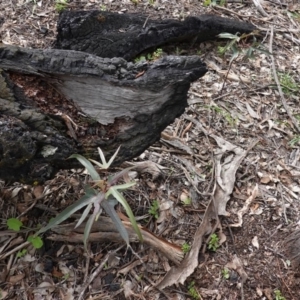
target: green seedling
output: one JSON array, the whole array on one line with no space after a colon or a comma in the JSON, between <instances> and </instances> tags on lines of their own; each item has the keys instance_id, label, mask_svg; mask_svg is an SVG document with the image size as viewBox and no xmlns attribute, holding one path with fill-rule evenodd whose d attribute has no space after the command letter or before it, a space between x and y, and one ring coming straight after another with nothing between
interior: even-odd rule
<instances>
[{"instance_id":1,"label":"green seedling","mask_svg":"<svg viewBox=\"0 0 300 300\"><path fill-rule=\"evenodd\" d=\"M193 280L188 286L188 293L190 297L191 295L192 299L196 300L200 300L201 298L201 297L196 288L195 287L195 283Z\"/></svg>"},{"instance_id":2,"label":"green seedling","mask_svg":"<svg viewBox=\"0 0 300 300\"><path fill-rule=\"evenodd\" d=\"M15 218L11 218L7 220L7 225L9 229L19 232L21 229L21 227L25 227L21 221L19 219ZM43 242L41 238L37 235L32 235L27 238L27 241L31 243L34 248L38 249L42 247L43 246Z\"/></svg>"},{"instance_id":3,"label":"green seedling","mask_svg":"<svg viewBox=\"0 0 300 300\"><path fill-rule=\"evenodd\" d=\"M68 0L55 0L55 8L57 12L60 12L66 9L68 5L67 2L68 4Z\"/></svg>"},{"instance_id":4,"label":"green seedling","mask_svg":"<svg viewBox=\"0 0 300 300\"><path fill-rule=\"evenodd\" d=\"M238 119L237 118L233 118L228 112L216 105L211 105L213 106L206 106L210 109L213 110L217 113L223 116L227 122L230 126L235 127L238 121Z\"/></svg>"},{"instance_id":5,"label":"green seedling","mask_svg":"<svg viewBox=\"0 0 300 300\"><path fill-rule=\"evenodd\" d=\"M286 298L282 296L281 291L279 290L275 290L274 292L275 296L275 300L286 300Z\"/></svg>"},{"instance_id":6,"label":"green seedling","mask_svg":"<svg viewBox=\"0 0 300 300\"><path fill-rule=\"evenodd\" d=\"M219 247L219 239L218 235L214 233L214 234L211 235L210 240L208 245L208 249L215 252Z\"/></svg>"},{"instance_id":7,"label":"green seedling","mask_svg":"<svg viewBox=\"0 0 300 300\"><path fill-rule=\"evenodd\" d=\"M293 147L293 146L297 145L300 141L300 135L297 135L293 137L293 138L289 143L289 145Z\"/></svg>"},{"instance_id":8,"label":"green seedling","mask_svg":"<svg viewBox=\"0 0 300 300\"><path fill-rule=\"evenodd\" d=\"M162 56L163 52L164 51L160 48L156 49L153 53L149 53L145 56L146 55L142 55L138 57L134 60L135 62L136 63L144 61L153 61L158 59Z\"/></svg>"},{"instance_id":9,"label":"green seedling","mask_svg":"<svg viewBox=\"0 0 300 300\"><path fill-rule=\"evenodd\" d=\"M159 202L156 200L154 200L151 205L149 210L149 214L156 219L158 219L159 215Z\"/></svg>"},{"instance_id":10,"label":"green seedling","mask_svg":"<svg viewBox=\"0 0 300 300\"><path fill-rule=\"evenodd\" d=\"M283 92L288 95L295 94L296 94L299 92L300 88L300 84L297 84L297 83L293 77L288 73L279 73L278 76Z\"/></svg>"},{"instance_id":11,"label":"green seedling","mask_svg":"<svg viewBox=\"0 0 300 300\"><path fill-rule=\"evenodd\" d=\"M38 249L42 247L43 246L43 242L42 240L39 236L31 235L33 236L29 236L27 239L27 241L31 243L32 244L34 248Z\"/></svg>"},{"instance_id":12,"label":"green seedling","mask_svg":"<svg viewBox=\"0 0 300 300\"><path fill-rule=\"evenodd\" d=\"M27 250L25 249L23 249L17 252L17 257L19 258L23 257L27 254Z\"/></svg>"},{"instance_id":13,"label":"green seedling","mask_svg":"<svg viewBox=\"0 0 300 300\"><path fill-rule=\"evenodd\" d=\"M23 225L23 224L19 219L15 218L11 218L7 220L7 225L10 230L17 231L17 232L20 231L20 230Z\"/></svg>"},{"instance_id":14,"label":"green seedling","mask_svg":"<svg viewBox=\"0 0 300 300\"><path fill-rule=\"evenodd\" d=\"M184 205L186 206L191 205L192 201L193 200L189 197L187 197L182 200L181 201L183 204Z\"/></svg>"},{"instance_id":15,"label":"green seedling","mask_svg":"<svg viewBox=\"0 0 300 300\"><path fill-rule=\"evenodd\" d=\"M236 34L226 33L222 33L217 36L222 39L227 39L229 40L225 46L218 46L218 54L223 57L226 53L230 53L231 57L230 64L241 55L245 59L251 59L255 58L254 53L256 51L264 53L270 56L270 52L262 45L257 41L256 37L259 33L255 31L247 34L243 34L240 36ZM252 39L252 43L249 45L248 41L250 37Z\"/></svg>"},{"instance_id":16,"label":"green seedling","mask_svg":"<svg viewBox=\"0 0 300 300\"><path fill-rule=\"evenodd\" d=\"M203 3L204 6L206 7L210 6L214 6L218 5L221 6L225 6L226 2L226 0L204 0Z\"/></svg>"},{"instance_id":17,"label":"green seedling","mask_svg":"<svg viewBox=\"0 0 300 300\"><path fill-rule=\"evenodd\" d=\"M48 230L49 230L58 225L70 217L76 212L85 207L83 212L75 227L75 228L82 224L84 220L87 220L84 231L83 240L86 251L87 251L87 243L93 224L99 217L103 210L107 213L114 223L117 229L129 248L129 236L127 231L114 208L117 203L120 203L124 208L134 229L138 236L140 241L143 241L141 232L129 205L122 194L123 191L135 185L135 182L131 182L123 184L117 184L132 168L125 169L105 180L101 180L100 176L96 170L92 163L102 169L108 169L111 165L116 157L120 148L120 146L108 162L107 162L101 149L98 147L98 152L102 163L91 159L89 160L81 155L77 154L72 155L70 158L75 158L86 168L91 178L90 184L84 188L85 193L84 196L71 205L50 221L46 226L41 228L37 233L37 235L41 234ZM89 214L91 210L93 214Z\"/></svg>"},{"instance_id":18,"label":"green seedling","mask_svg":"<svg viewBox=\"0 0 300 300\"><path fill-rule=\"evenodd\" d=\"M227 280L230 278L230 274L228 269L226 268L225 268L220 272L222 273L222 277Z\"/></svg>"},{"instance_id":19,"label":"green seedling","mask_svg":"<svg viewBox=\"0 0 300 300\"><path fill-rule=\"evenodd\" d=\"M191 247L188 243L185 242L182 246L181 248L184 254L186 254L190 251Z\"/></svg>"}]
</instances>

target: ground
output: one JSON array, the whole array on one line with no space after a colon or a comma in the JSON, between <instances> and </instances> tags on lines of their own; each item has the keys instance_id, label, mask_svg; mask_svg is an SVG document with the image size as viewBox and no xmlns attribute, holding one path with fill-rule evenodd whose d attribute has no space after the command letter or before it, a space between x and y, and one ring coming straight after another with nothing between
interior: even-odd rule
<instances>
[{"instance_id":1,"label":"ground","mask_svg":"<svg viewBox=\"0 0 300 300\"><path fill-rule=\"evenodd\" d=\"M201 246L196 267L184 266L191 272L183 282L160 288L152 288L161 280L174 264L152 246L135 243L132 247L139 255L140 259L124 246L111 242L92 242L89 249L91 256L86 255L82 243L63 242L48 239L50 232L44 236L44 246L38 251L25 242L30 229L46 222L81 196L83 183L87 176L83 170L62 171L52 180L42 185L32 186L19 183L9 184L1 181L0 202L1 225L0 230L0 299L231 299L300 299L300 276L296 260L292 260L291 252L299 252L299 238L288 244L288 235L300 227L299 178L300 109L299 104L300 78L300 6L298 1L224 1L225 5L213 5L214 1L180 1L148 0L126 1L70 0L65 9L99 9L123 13L134 12L146 14L154 18L184 18L189 15L210 13L251 22L262 31L255 44L252 37L195 44L169 46L162 51L180 55L198 54L207 64L209 72L190 87L189 106L184 114L164 131L161 140L132 162L152 161L162 172L157 178L148 173L133 172L129 174L138 184L124 194L140 223L155 235L177 245ZM59 7L54 0L8 0L0 2L1 34L2 43L37 48L49 48L55 38ZM202 244L197 233L205 217L204 212L214 202L220 216L220 223L213 228L206 228L209 234L215 232L215 245L212 237L204 234L205 239ZM27 227L18 234L7 230L6 221L14 217L20 218ZM149 212L155 200L158 205L157 218ZM227 147L227 155L219 158L218 153L223 144ZM226 194L224 199L216 199L218 189ZM225 167L235 163L236 170ZM220 180L227 185L220 188ZM183 278L184 270L177 278ZM254 56L249 58L251 48Z\"/></svg>"}]
</instances>

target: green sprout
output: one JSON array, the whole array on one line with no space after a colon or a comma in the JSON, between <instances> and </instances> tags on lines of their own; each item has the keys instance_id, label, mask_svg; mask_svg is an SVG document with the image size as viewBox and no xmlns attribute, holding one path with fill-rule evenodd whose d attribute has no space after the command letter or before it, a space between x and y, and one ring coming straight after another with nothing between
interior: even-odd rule
<instances>
[{"instance_id":1,"label":"green sprout","mask_svg":"<svg viewBox=\"0 0 300 300\"><path fill-rule=\"evenodd\" d=\"M288 144L293 147L294 146L300 142L300 135L295 135L291 141L290 140Z\"/></svg>"},{"instance_id":2,"label":"green sprout","mask_svg":"<svg viewBox=\"0 0 300 300\"><path fill-rule=\"evenodd\" d=\"M275 296L275 300L286 300L286 298L282 296L281 291L279 290L275 290L274 292Z\"/></svg>"},{"instance_id":3,"label":"green sprout","mask_svg":"<svg viewBox=\"0 0 300 300\"><path fill-rule=\"evenodd\" d=\"M87 243L93 224L99 217L102 212L102 208L109 215L123 239L129 248L129 236L127 231L114 208L117 203L120 203L124 208L134 229L138 236L140 241L143 241L143 238L132 211L121 192L135 185L135 182L131 182L123 184L116 184L133 168L127 168L108 178L108 180L102 180L92 163L103 169L108 169L111 165L116 157L120 148L120 146L108 162L107 162L101 149L98 148L101 163L91 159L89 160L78 154L74 154L69 158L76 158L87 170L91 178L91 184L86 186L84 190L85 192L84 196L68 207L54 218L44 227L37 232L38 235L58 225L70 217L76 212L85 207L83 212L75 227L76 228L83 223L83 221L87 219L86 225L84 231L83 241L87 252ZM92 209L92 214L89 213Z\"/></svg>"},{"instance_id":4,"label":"green sprout","mask_svg":"<svg viewBox=\"0 0 300 300\"><path fill-rule=\"evenodd\" d=\"M224 279L226 279L226 280L230 278L230 274L228 269L226 268L224 268L221 272Z\"/></svg>"},{"instance_id":5,"label":"green sprout","mask_svg":"<svg viewBox=\"0 0 300 300\"><path fill-rule=\"evenodd\" d=\"M192 201L193 200L189 197L187 197L182 200L181 201L183 204L184 205L186 206L191 205Z\"/></svg>"},{"instance_id":6,"label":"green sprout","mask_svg":"<svg viewBox=\"0 0 300 300\"><path fill-rule=\"evenodd\" d=\"M159 202L156 200L154 200L151 205L149 210L149 214L156 219L158 219L159 215Z\"/></svg>"},{"instance_id":7,"label":"green sprout","mask_svg":"<svg viewBox=\"0 0 300 300\"><path fill-rule=\"evenodd\" d=\"M68 3L67 5L68 0L55 0L55 8L57 12L60 12L66 9L68 5Z\"/></svg>"},{"instance_id":8,"label":"green sprout","mask_svg":"<svg viewBox=\"0 0 300 300\"><path fill-rule=\"evenodd\" d=\"M27 254L27 250L25 249L23 249L17 252L17 257L19 258L23 257Z\"/></svg>"},{"instance_id":9,"label":"green sprout","mask_svg":"<svg viewBox=\"0 0 300 300\"><path fill-rule=\"evenodd\" d=\"M192 299L196 300L200 300L201 298L201 297L196 288L195 287L195 283L193 280L188 286L188 293L190 297L191 295Z\"/></svg>"},{"instance_id":10,"label":"green sprout","mask_svg":"<svg viewBox=\"0 0 300 300\"><path fill-rule=\"evenodd\" d=\"M281 86L284 93L288 95L295 94L296 94L299 92L300 88L300 86L295 80L289 73L279 73L278 75L280 83Z\"/></svg>"},{"instance_id":11,"label":"green sprout","mask_svg":"<svg viewBox=\"0 0 300 300\"><path fill-rule=\"evenodd\" d=\"M219 247L219 239L218 235L214 233L214 234L211 235L210 240L208 245L208 249L215 252Z\"/></svg>"},{"instance_id":12,"label":"green sprout","mask_svg":"<svg viewBox=\"0 0 300 300\"><path fill-rule=\"evenodd\" d=\"M21 231L21 227L25 227L23 224L23 222L16 218L11 218L7 220L7 224L8 228L17 232ZM34 248L38 249L42 247L43 246L43 242L41 238L37 235L30 235L27 239L27 241L31 243ZM18 253L19 256L17 257L21 257L23 253L24 255L24 250L22 250L21 253ZM28 229L30 229L29 227Z\"/></svg>"},{"instance_id":13,"label":"green sprout","mask_svg":"<svg viewBox=\"0 0 300 300\"><path fill-rule=\"evenodd\" d=\"M149 53L145 56L146 55L141 55L136 58L135 58L134 62L136 63L144 61L153 61L158 59L162 56L163 52L164 51L160 48L159 48L154 51L155 52Z\"/></svg>"},{"instance_id":14,"label":"green sprout","mask_svg":"<svg viewBox=\"0 0 300 300\"><path fill-rule=\"evenodd\" d=\"M184 254L186 254L190 251L191 247L191 245L190 245L186 242L184 242L181 248Z\"/></svg>"}]
</instances>

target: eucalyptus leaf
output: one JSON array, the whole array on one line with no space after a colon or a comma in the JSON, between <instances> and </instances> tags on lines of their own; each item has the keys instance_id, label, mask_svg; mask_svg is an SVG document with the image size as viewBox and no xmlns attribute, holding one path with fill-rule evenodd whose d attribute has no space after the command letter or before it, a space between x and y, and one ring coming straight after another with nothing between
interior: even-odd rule
<instances>
[{"instance_id":1,"label":"eucalyptus leaf","mask_svg":"<svg viewBox=\"0 0 300 300\"><path fill-rule=\"evenodd\" d=\"M84 195L84 196L68 207L59 214L54 218L50 220L48 224L44 227L41 228L36 234L38 235L56 226L64 221L70 217L70 216L83 207L98 200L99 200L99 195L89 196L91 195Z\"/></svg>"},{"instance_id":2,"label":"eucalyptus leaf","mask_svg":"<svg viewBox=\"0 0 300 300\"><path fill-rule=\"evenodd\" d=\"M103 167L103 168L107 168L107 163L104 155L100 147L96 148L98 149L98 151Z\"/></svg>"},{"instance_id":3,"label":"eucalyptus leaf","mask_svg":"<svg viewBox=\"0 0 300 300\"><path fill-rule=\"evenodd\" d=\"M142 242L143 240L143 238L140 230L136 222L135 218L129 205L125 199L122 195L117 189L117 186L113 187L111 187L106 194L106 198L110 197L109 196L109 195L113 195L118 202L123 206L126 211L127 214L134 229L138 236L140 241Z\"/></svg>"},{"instance_id":4,"label":"eucalyptus leaf","mask_svg":"<svg viewBox=\"0 0 300 300\"><path fill-rule=\"evenodd\" d=\"M107 201L103 201L101 204L101 205L105 211L110 217L115 225L122 238L123 238L127 245L128 247L129 245L129 236L127 231L119 217L114 209Z\"/></svg>"},{"instance_id":5,"label":"eucalyptus leaf","mask_svg":"<svg viewBox=\"0 0 300 300\"><path fill-rule=\"evenodd\" d=\"M120 145L114 154L110 159L108 163L108 167L112 164L117 155L119 151L121 146Z\"/></svg>"},{"instance_id":6,"label":"eucalyptus leaf","mask_svg":"<svg viewBox=\"0 0 300 300\"><path fill-rule=\"evenodd\" d=\"M77 223L74 228L76 228L81 225L83 221L84 221L91 210L93 203L89 203L85 209L83 213Z\"/></svg>"},{"instance_id":7,"label":"eucalyptus leaf","mask_svg":"<svg viewBox=\"0 0 300 300\"><path fill-rule=\"evenodd\" d=\"M117 190L125 190L135 185L137 183L135 182L131 182L127 183L118 185L114 185L113 188Z\"/></svg>"}]
</instances>

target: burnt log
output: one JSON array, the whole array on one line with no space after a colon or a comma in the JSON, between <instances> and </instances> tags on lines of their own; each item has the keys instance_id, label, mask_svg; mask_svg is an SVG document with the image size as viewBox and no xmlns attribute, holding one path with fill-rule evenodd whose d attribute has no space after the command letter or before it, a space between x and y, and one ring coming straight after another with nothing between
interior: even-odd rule
<instances>
[{"instance_id":1,"label":"burnt log","mask_svg":"<svg viewBox=\"0 0 300 300\"><path fill-rule=\"evenodd\" d=\"M152 20L144 16L133 14L118 14L100 11L64 11L60 16L57 28L58 33L54 48L81 51L94 54L101 57L122 57L128 60L132 60L142 52L151 48L155 48L167 44L186 41L201 42L216 39L217 35L225 32L234 34L239 33L250 33L256 29L255 25L227 18L211 15L191 16L182 21L172 19L162 20Z\"/></svg>"},{"instance_id":2,"label":"burnt log","mask_svg":"<svg viewBox=\"0 0 300 300\"><path fill-rule=\"evenodd\" d=\"M230 23L227 19L215 18L218 22L215 27L209 17L195 17L186 23L172 20L162 21L152 21L142 17L122 14L122 24L117 22L118 14L99 12L66 12L61 15L56 47L65 49L28 49L0 44L0 178L5 180L36 181L41 182L51 177L58 169L75 167L75 160L66 160L71 154L79 153L89 158L98 159L97 147L101 147L108 157L121 145L115 165L134 158L159 139L160 133L182 113L187 105L187 93L191 83L205 74L207 69L198 56L167 56L151 62L144 61L138 63L128 62L123 58L132 58L139 52L161 44L195 37L201 34L201 23L206 37L214 38L216 34L226 31L235 32L248 32L255 28L251 25L236 21L235 26L224 26ZM165 35L162 40L160 36L151 34L154 27ZM137 35L136 29L144 32L144 28L148 28L147 34ZM95 17L101 23L102 31L95 25ZM127 33L121 30L121 26L129 26ZM115 41L114 45L108 44L107 38ZM100 46L100 36L103 42Z\"/></svg>"}]
</instances>

